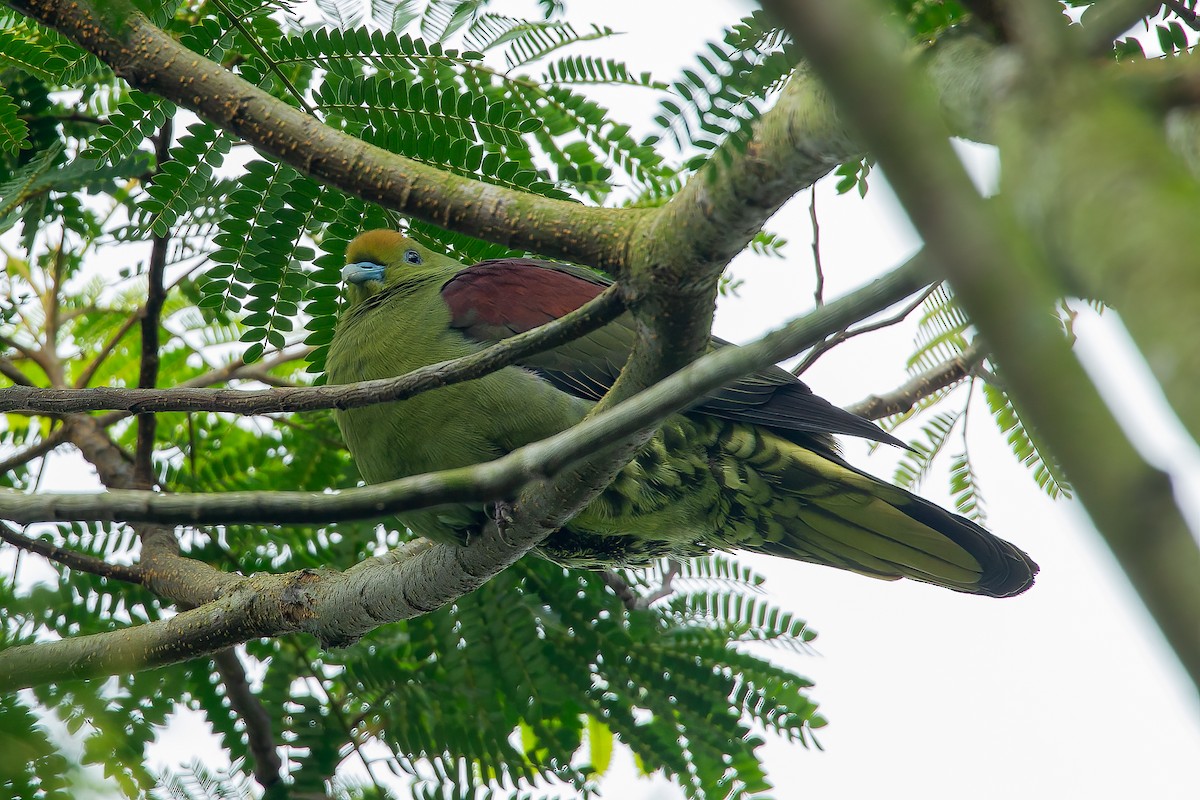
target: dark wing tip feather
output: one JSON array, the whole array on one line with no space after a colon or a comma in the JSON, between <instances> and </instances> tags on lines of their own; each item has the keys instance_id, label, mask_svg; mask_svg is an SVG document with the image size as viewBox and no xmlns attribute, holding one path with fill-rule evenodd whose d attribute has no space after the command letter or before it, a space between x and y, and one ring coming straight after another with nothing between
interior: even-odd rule
<instances>
[{"instance_id":1,"label":"dark wing tip feather","mask_svg":"<svg viewBox=\"0 0 1200 800\"><path fill-rule=\"evenodd\" d=\"M963 591L998 598L1014 596L1026 592L1033 584L1040 567L1020 548L994 535L970 520L946 510L915 495L900 509L908 516L942 534L972 555L982 567L982 575L975 587Z\"/></svg>"},{"instance_id":2,"label":"dark wing tip feather","mask_svg":"<svg viewBox=\"0 0 1200 800\"><path fill-rule=\"evenodd\" d=\"M869 439L908 450L912 448L871 421L840 408L814 393L806 384L780 368L762 371L725 388L706 399L695 410L718 417L760 425L769 428L788 439L802 445L810 444L797 438L794 434L837 434Z\"/></svg>"}]
</instances>

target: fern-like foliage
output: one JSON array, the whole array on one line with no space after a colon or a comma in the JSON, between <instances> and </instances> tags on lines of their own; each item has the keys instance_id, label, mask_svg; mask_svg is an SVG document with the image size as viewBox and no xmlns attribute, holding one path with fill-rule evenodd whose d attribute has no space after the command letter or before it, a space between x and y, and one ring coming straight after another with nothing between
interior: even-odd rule
<instances>
[{"instance_id":1,"label":"fern-like foliage","mask_svg":"<svg viewBox=\"0 0 1200 800\"><path fill-rule=\"evenodd\" d=\"M1030 469L1038 486L1052 498L1071 495L1071 487L1061 469L1050 455L1040 450L1005 393L990 384L984 387L984 396L1000 430L1005 435L1013 453L1021 463Z\"/></svg>"},{"instance_id":2,"label":"fern-like foliage","mask_svg":"<svg viewBox=\"0 0 1200 800\"><path fill-rule=\"evenodd\" d=\"M909 372L916 375L963 355L972 334L971 324L948 287L944 283L932 291L922 304L915 341L915 351L908 361ZM945 447L963 411L926 413L956 391L957 386L947 386L925 396L909 411L884 421L884 427L892 431L907 421L919 418L924 420L920 433L907 443L913 449L902 456L893 478L901 486L916 487L928 473L934 459ZM1018 460L1029 468L1036 484L1051 497L1070 496L1070 487L1057 464L1039 449L1003 390L994 384L984 384L984 396L989 410ZM967 516L982 520L985 516L978 485L968 452L964 451L951 457L950 489L957 507ZM968 391L968 404L972 401Z\"/></svg>"},{"instance_id":3,"label":"fern-like foliage","mask_svg":"<svg viewBox=\"0 0 1200 800\"><path fill-rule=\"evenodd\" d=\"M15 694L0 697L0 791L15 798L46 798L50 800L68 800L72 795L68 783L69 763L48 735L44 725L35 712ZM0 631L0 643L7 646L17 643Z\"/></svg>"},{"instance_id":4,"label":"fern-like foliage","mask_svg":"<svg viewBox=\"0 0 1200 800\"><path fill-rule=\"evenodd\" d=\"M803 677L766 659L767 647L805 653L814 634L801 619L765 598L761 576L729 556L720 555L623 574L636 595L659 598L627 609L599 577L528 558L451 607L377 630L352 647L324 653L302 636L252 641L240 651L282 751L289 792L344 797L384 797L388 788L349 780L347 766L368 752L376 770L402 776L414 797L511 797L597 794L617 746L632 749L642 770L667 774L692 798L753 798L772 791L757 753L766 734L810 745L823 722ZM24 353L53 340L65 384L133 386L139 381L147 240L165 246L168 292L159 333L161 386L318 381L342 300L339 274L348 242L366 228L395 227L464 263L511 254L505 248L408 220L243 147L232 135L184 117L169 102L132 90L72 42L7 10L0 12L0 231L6 239L0 318L13 375L47 386L52 376ZM179 42L330 127L410 159L485 183L585 205L655 206L669 201L693 169L734 152L797 63L792 45L760 14L752 14L705 47L678 79L666 82L624 62L578 50L617 34L604 24L566 23L558 0L542 0L536 20L504 16L483 0L319 0L327 24L297 21L283 1L216 0L187 4L137 3ZM86 780L72 772L40 720L53 710L113 791L130 797L245 797L252 749L223 679L208 659L105 680L68 682L0 700L0 794L48 798L80 796ZM161 490L180 493L293 489L318 492L358 483L330 413L247 419L212 413L166 413L157 416L152 469ZM408 532L372 522L325 524L290 526L232 525L180 532L184 553L229 572L343 569L406 541ZM140 587L58 568L52 581L0 582L2 645L116 630L165 616L163 601ZM201 714L234 763L227 774L194 764L149 770L145 748L181 706ZM948 291L927 301L911 369L918 371L962 351L971 331ZM7 414L0 425L0 458L21 461L0 477L6 488L33 492L44 462L17 457L45 444L56 422ZM139 542L127 526L64 523L34 532L49 542L118 563L133 563ZM656 136L644 137L589 94L595 85L663 94ZM988 406L1048 492L1064 490L1055 466L1039 454L1002 392L989 386ZM964 17L957 4L930 1L899 6L919 40ZM918 435L926 448L906 466L915 481L957 428L954 414L933 414ZM964 514L979 509L976 480L965 454L951 458L955 495ZM106 428L113 448L135 451L139 426L127 418ZM869 161L842 166L843 189L865 189ZM751 243L757 252L778 256L786 241L766 231ZM117 266L94 267L97 252Z\"/></svg>"},{"instance_id":5,"label":"fern-like foliage","mask_svg":"<svg viewBox=\"0 0 1200 800\"><path fill-rule=\"evenodd\" d=\"M953 456L950 471L950 487L955 506L959 513L982 524L986 523L987 515L982 492L968 453L964 452Z\"/></svg>"},{"instance_id":6,"label":"fern-like foliage","mask_svg":"<svg viewBox=\"0 0 1200 800\"><path fill-rule=\"evenodd\" d=\"M28 24L20 23L0 29L0 63L26 72L49 83L57 83L67 67L69 63L38 38L35 28Z\"/></svg>"},{"instance_id":7,"label":"fern-like foliage","mask_svg":"<svg viewBox=\"0 0 1200 800\"><path fill-rule=\"evenodd\" d=\"M19 117L19 110L13 98L6 92L0 89L0 152L8 152L14 155L21 150L30 146L27 140L29 131L27 123Z\"/></svg>"},{"instance_id":8,"label":"fern-like foliage","mask_svg":"<svg viewBox=\"0 0 1200 800\"><path fill-rule=\"evenodd\" d=\"M942 283L928 296L922 304L915 344L917 348L908 360L907 367L912 374L926 371L962 354L968 343L967 333L970 328L970 322L947 285Z\"/></svg>"},{"instance_id":9,"label":"fern-like foliage","mask_svg":"<svg viewBox=\"0 0 1200 800\"><path fill-rule=\"evenodd\" d=\"M894 472L893 479L898 485L915 490L928 474L937 455L943 450L960 416L958 412L944 412L928 416L922 427L921 435L908 441L908 445L911 449L904 453Z\"/></svg>"},{"instance_id":10,"label":"fern-like foliage","mask_svg":"<svg viewBox=\"0 0 1200 800\"><path fill-rule=\"evenodd\" d=\"M157 166L153 182L146 189L147 198L138 205L142 218L139 227L157 236L167 236L190 211L201 204L212 188L215 170L219 169L231 145L230 140L208 123L197 123L189 127L188 131L169 152L169 160Z\"/></svg>"},{"instance_id":11,"label":"fern-like foliage","mask_svg":"<svg viewBox=\"0 0 1200 800\"><path fill-rule=\"evenodd\" d=\"M684 164L694 170L707 162L714 151L726 162L732 153L743 150L752 132L752 125L798 62L799 56L786 34L772 24L763 12L756 11L731 28L721 41L712 41L696 57L696 66L687 69L671 84L675 97L663 100L655 121L680 149L695 149L701 151Z\"/></svg>"}]
</instances>

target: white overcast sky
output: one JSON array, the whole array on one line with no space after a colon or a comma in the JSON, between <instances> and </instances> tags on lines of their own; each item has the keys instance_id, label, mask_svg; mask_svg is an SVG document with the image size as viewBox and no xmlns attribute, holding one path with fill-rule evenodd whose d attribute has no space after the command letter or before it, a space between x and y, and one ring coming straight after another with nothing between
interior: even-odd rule
<instances>
[{"instance_id":1,"label":"white overcast sky","mask_svg":"<svg viewBox=\"0 0 1200 800\"><path fill-rule=\"evenodd\" d=\"M980 402L972 416L970 445L989 511L989 528L1027 550L1043 567L1037 583L1025 596L1007 600L976 598L909 582L880 582L826 568L763 557L753 558L775 600L806 618L819 633L814 656L775 656L817 682L812 692L831 724L819 734L824 752L769 739L765 759L779 797L962 798L1060 797L1193 799L1200 796L1200 707L1193 689L1080 507L1073 502L1048 500L1014 459ZM603 4L571 3L573 21L602 23L629 33L593 47L595 53L627 60L632 71L651 70L658 79L673 79L696 51L752 6L746 2L610 0ZM897 265L920 245L877 171L867 198L837 197L827 182L817 191L827 298L833 298ZM733 267L745 282L739 297L721 302L715 332L734 341L746 341L811 308L813 277L807 192L779 213L767 227L791 240L785 261L744 256ZM911 335L892 331L854 340L825 357L804 376L817 392L842 405L894 387L904 380L903 360L911 351ZM189 719L167 731L153 758L185 763L197 756L217 767L218 752ZM630 756L624 751L606 784L607 797L664 800L683 795L664 781L635 777ZM1197 451L1159 412L1147 414L1148 443L1191 470L1192 486L1200 484ZM645 90L605 91L600 98L637 131L651 132L656 97ZM1134 383L1138 365L1122 365L1112 354L1123 345L1109 317L1102 325L1082 326L1081 339L1098 343L1109 373ZM872 457L859 442L846 442L851 461L886 478L897 455L882 448ZM970 147L968 161L983 184L995 178L996 158L987 148ZM945 463L926 480L923 495L948 504ZM45 488L80 488L71 471L53 470ZM527 13L533 2L496 3L498 12ZM1152 391L1139 406L1153 406Z\"/></svg>"}]
</instances>

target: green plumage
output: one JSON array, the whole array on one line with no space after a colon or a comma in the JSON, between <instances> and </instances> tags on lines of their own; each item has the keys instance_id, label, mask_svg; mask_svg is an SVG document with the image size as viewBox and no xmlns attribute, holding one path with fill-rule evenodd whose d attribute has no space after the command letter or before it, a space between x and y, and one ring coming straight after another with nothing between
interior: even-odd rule
<instances>
[{"instance_id":1,"label":"green plumage","mask_svg":"<svg viewBox=\"0 0 1200 800\"><path fill-rule=\"evenodd\" d=\"M744 549L838 567L885 579L907 577L964 592L1006 597L1029 588L1037 567L1024 553L969 521L852 468L841 459L825 430L888 438L867 423L833 408L780 371L763 371L683 415L673 416L612 484L539 549L539 554L565 565L590 568L639 563L664 555L691 556L717 549ZM559 316L600 290L601 281L582 272L529 261L489 262L468 268L390 231L371 231L352 242L347 252L349 305L339 323L326 365L331 384L397 376L425 365L473 353L494 340ZM624 361L633 332L620 320L587 337L475 381L441 388L404 401L338 412L338 424L363 476L369 483L483 462L567 428L583 418ZM451 506L405 514L401 520L415 532L440 541L461 541L485 520L483 507Z\"/></svg>"}]
</instances>

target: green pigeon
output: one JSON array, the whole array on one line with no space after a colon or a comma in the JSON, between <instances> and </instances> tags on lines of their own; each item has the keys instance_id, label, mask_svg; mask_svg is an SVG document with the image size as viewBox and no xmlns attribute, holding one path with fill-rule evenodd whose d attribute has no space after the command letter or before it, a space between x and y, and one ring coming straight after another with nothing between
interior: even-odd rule
<instances>
[{"instance_id":1,"label":"green pigeon","mask_svg":"<svg viewBox=\"0 0 1200 800\"><path fill-rule=\"evenodd\" d=\"M840 455L831 434L842 434L901 444L870 422L831 405L786 371L772 366L697 401L686 412L672 416L605 490L535 551L566 567L599 568L642 564L662 556L689 557L717 550L739 549L836 567L880 579L908 578L966 593L1005 597L1028 590L1039 567L1025 553L971 521L852 467ZM579 267L524 258L491 259L467 267L394 231L366 231L348 245L344 270L348 299L326 359L331 384L395 377L425 365L469 355L499 340L556 319L601 293L609 281ZM615 381L637 336L628 313L591 334L476 380L437 389L403 401L338 411L337 423L362 476L371 483L486 462L578 423ZM462 543L488 519L484 504L460 504L407 512L399 518L411 531L437 541Z\"/></svg>"}]
</instances>

